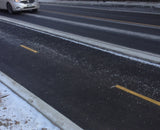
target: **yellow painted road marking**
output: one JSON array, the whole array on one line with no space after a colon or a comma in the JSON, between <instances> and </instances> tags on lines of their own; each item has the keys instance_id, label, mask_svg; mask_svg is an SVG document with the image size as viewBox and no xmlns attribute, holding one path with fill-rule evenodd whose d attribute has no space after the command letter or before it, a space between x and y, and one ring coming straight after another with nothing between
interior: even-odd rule
<instances>
[{"instance_id":1,"label":"yellow painted road marking","mask_svg":"<svg viewBox=\"0 0 160 130\"><path fill-rule=\"evenodd\" d=\"M115 87L126 92L138 97L150 102L159 106L160 106L160 102L155 100L148 97L135 92L126 88L119 85L116 85Z\"/></svg>"},{"instance_id":2,"label":"yellow painted road marking","mask_svg":"<svg viewBox=\"0 0 160 130\"><path fill-rule=\"evenodd\" d=\"M26 49L35 53L38 53L38 51L32 49L26 46L22 45L20 45L21 47Z\"/></svg>"},{"instance_id":3,"label":"yellow painted road marking","mask_svg":"<svg viewBox=\"0 0 160 130\"><path fill-rule=\"evenodd\" d=\"M60 14L64 15L75 16L83 18L89 18L97 20L104 20L114 22L124 23L128 24L139 25L151 27L159 27L160 29L160 26L158 25L154 25L150 24L140 23L128 21L119 20L106 18L96 17L82 15L69 13L55 11L43 10L40 11L46 12Z\"/></svg>"}]
</instances>

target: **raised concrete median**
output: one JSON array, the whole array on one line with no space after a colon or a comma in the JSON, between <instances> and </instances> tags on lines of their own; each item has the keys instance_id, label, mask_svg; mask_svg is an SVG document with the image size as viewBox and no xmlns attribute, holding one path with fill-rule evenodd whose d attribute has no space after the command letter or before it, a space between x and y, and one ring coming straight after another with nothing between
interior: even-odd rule
<instances>
[{"instance_id":1,"label":"raised concrete median","mask_svg":"<svg viewBox=\"0 0 160 130\"><path fill-rule=\"evenodd\" d=\"M135 1L136 2L132 1L121 2L115 1L107 1L103 2L102 0L88 1L84 1L68 0L69 1L65 0L64 1L62 0L39 0L39 2L46 3L62 4L82 5L104 5L109 6L124 7L142 7L155 8L160 9L160 2L137 2Z\"/></svg>"}]
</instances>

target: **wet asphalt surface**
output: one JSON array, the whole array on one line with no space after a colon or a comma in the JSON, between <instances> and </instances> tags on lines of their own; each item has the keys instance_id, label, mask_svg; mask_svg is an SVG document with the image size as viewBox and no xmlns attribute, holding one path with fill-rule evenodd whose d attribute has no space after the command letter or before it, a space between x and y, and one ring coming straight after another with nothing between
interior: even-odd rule
<instances>
[{"instance_id":1,"label":"wet asphalt surface","mask_svg":"<svg viewBox=\"0 0 160 130\"><path fill-rule=\"evenodd\" d=\"M118 84L155 100L160 101L160 69L156 67L133 61L107 53L70 42L58 38L15 26L1 22L0 23L0 70L12 78L45 101L85 130L96 130L119 129L126 130L130 129L147 130L157 130L160 126L160 107L156 105L113 87ZM0 15L6 15L10 17L15 17L26 21L31 20L30 16L26 18L22 15L18 15L10 16L5 12L1 12ZM37 54L31 52L20 47L20 45L25 45L38 51ZM156 46L155 49L150 49L155 53L159 53L159 46ZM126 43L130 43L134 38L130 39L125 37ZM140 43L141 45L133 46L136 47L142 46L146 50L147 47ZM39 24L43 23L45 21L40 21ZM152 45L157 44L152 41ZM48 26L52 26L51 22ZM151 44L148 48L152 48ZM115 38L120 39L120 36ZM34 24L35 19L32 20Z\"/></svg>"}]
</instances>

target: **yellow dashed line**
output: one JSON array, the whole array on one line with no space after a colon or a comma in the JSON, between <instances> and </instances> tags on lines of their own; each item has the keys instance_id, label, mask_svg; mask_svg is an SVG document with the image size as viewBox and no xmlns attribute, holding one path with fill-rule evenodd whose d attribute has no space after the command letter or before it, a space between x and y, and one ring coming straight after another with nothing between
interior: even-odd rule
<instances>
[{"instance_id":1,"label":"yellow dashed line","mask_svg":"<svg viewBox=\"0 0 160 130\"><path fill-rule=\"evenodd\" d=\"M22 45L20 45L21 47L26 49L34 53L38 53L38 51L32 49L26 46Z\"/></svg>"},{"instance_id":2,"label":"yellow dashed line","mask_svg":"<svg viewBox=\"0 0 160 130\"><path fill-rule=\"evenodd\" d=\"M116 85L115 87L126 92L138 97L145 100L157 105L160 106L160 102L145 96L135 92L126 88L119 85Z\"/></svg>"}]
</instances>

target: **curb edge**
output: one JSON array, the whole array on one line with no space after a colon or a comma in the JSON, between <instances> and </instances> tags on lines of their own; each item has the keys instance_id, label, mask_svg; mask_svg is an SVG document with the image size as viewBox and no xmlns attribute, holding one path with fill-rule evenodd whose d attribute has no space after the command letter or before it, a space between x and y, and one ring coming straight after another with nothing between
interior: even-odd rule
<instances>
[{"instance_id":1,"label":"curb edge","mask_svg":"<svg viewBox=\"0 0 160 130\"><path fill-rule=\"evenodd\" d=\"M0 82L7 86L10 89L16 94L26 101L28 103L37 110L50 121L56 126L63 130L83 130L79 126L74 123L69 119L60 113L48 104L38 97L31 92L15 81L2 72L0 70Z\"/></svg>"}]
</instances>

